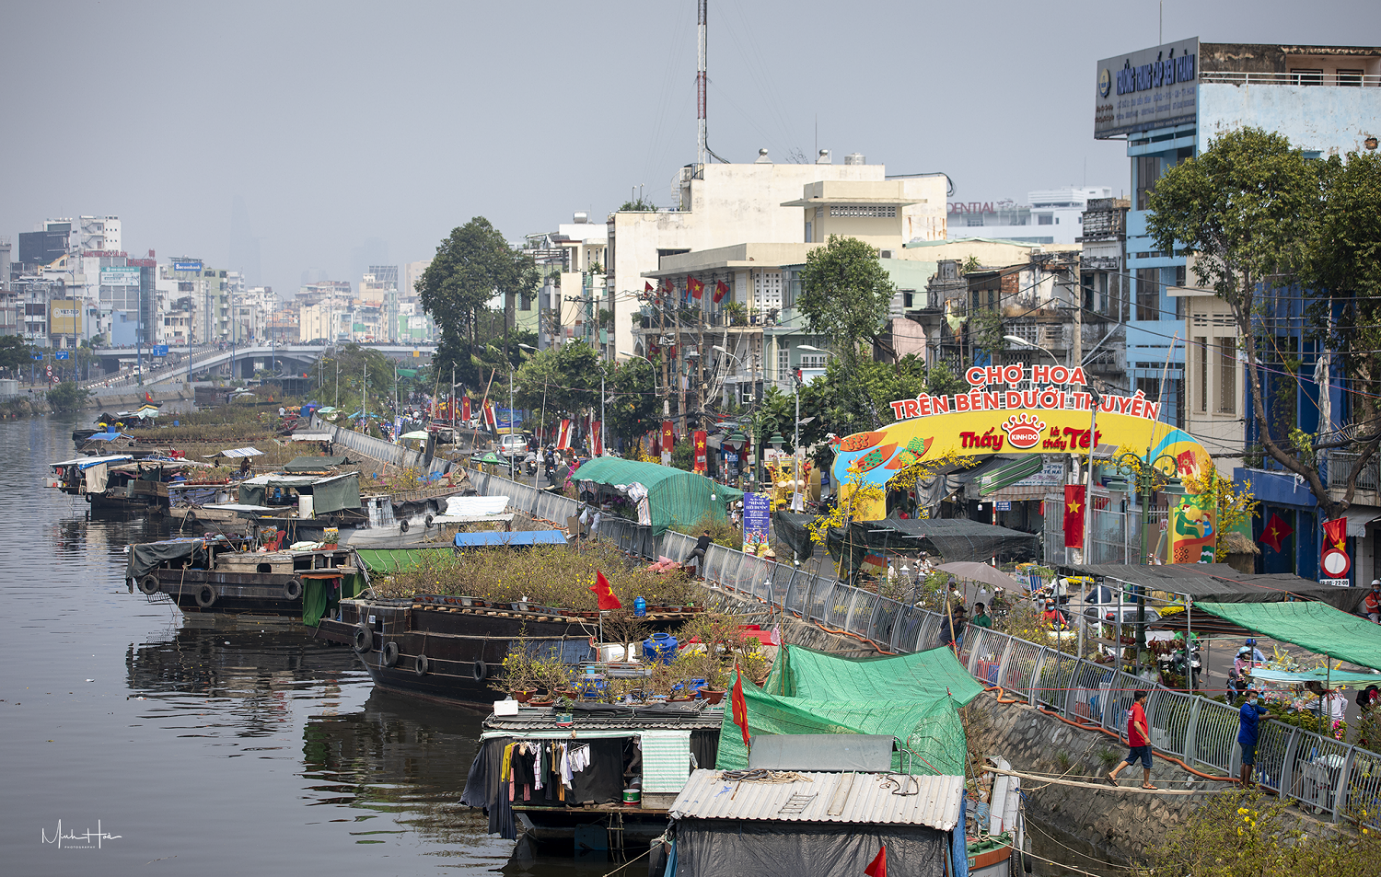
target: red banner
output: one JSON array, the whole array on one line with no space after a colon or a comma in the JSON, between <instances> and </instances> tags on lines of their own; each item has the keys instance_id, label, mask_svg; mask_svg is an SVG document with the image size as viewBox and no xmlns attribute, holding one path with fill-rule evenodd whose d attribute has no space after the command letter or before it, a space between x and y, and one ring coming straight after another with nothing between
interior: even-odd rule
<instances>
[{"instance_id":1,"label":"red banner","mask_svg":"<svg viewBox=\"0 0 1381 877\"><path fill-rule=\"evenodd\" d=\"M495 412L492 403L486 401L484 404L483 416L485 422L489 428L496 430L497 428Z\"/></svg>"},{"instance_id":2,"label":"red banner","mask_svg":"<svg viewBox=\"0 0 1381 877\"><path fill-rule=\"evenodd\" d=\"M1085 485L1066 485L1063 523L1064 533L1064 547L1082 548L1084 540L1085 512Z\"/></svg>"},{"instance_id":3,"label":"red banner","mask_svg":"<svg viewBox=\"0 0 1381 877\"><path fill-rule=\"evenodd\" d=\"M603 449L600 437L601 429L601 421L591 421L590 430L589 446L592 450L592 457L598 457L603 456Z\"/></svg>"},{"instance_id":4,"label":"red banner","mask_svg":"<svg viewBox=\"0 0 1381 877\"><path fill-rule=\"evenodd\" d=\"M471 418L471 399L467 396L461 396L461 419L468 422Z\"/></svg>"},{"instance_id":5,"label":"red banner","mask_svg":"<svg viewBox=\"0 0 1381 877\"><path fill-rule=\"evenodd\" d=\"M664 457L668 457L672 454L675 440L674 431L674 425L672 421L668 420L663 423L662 429L661 452Z\"/></svg>"},{"instance_id":6,"label":"red banner","mask_svg":"<svg viewBox=\"0 0 1381 877\"><path fill-rule=\"evenodd\" d=\"M707 472L707 432L703 430L699 430L694 433L694 460L693 471L703 474Z\"/></svg>"},{"instance_id":7,"label":"red banner","mask_svg":"<svg viewBox=\"0 0 1381 877\"><path fill-rule=\"evenodd\" d=\"M559 449L569 449L570 445L571 432L569 419L563 419L560 424L557 437L556 447Z\"/></svg>"},{"instance_id":8,"label":"red banner","mask_svg":"<svg viewBox=\"0 0 1381 877\"><path fill-rule=\"evenodd\" d=\"M1277 514L1273 512L1262 533L1261 544L1268 546L1278 553L1282 551L1283 541L1293 534L1294 530Z\"/></svg>"}]
</instances>

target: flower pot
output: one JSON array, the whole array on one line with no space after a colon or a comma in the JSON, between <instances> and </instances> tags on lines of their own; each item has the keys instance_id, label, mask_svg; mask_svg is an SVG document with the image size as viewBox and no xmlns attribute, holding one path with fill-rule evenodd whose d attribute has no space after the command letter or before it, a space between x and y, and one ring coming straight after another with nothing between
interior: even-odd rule
<instances>
[{"instance_id":1,"label":"flower pot","mask_svg":"<svg viewBox=\"0 0 1381 877\"><path fill-rule=\"evenodd\" d=\"M554 705L555 701L551 699L533 699L528 701L528 705L533 707L546 708Z\"/></svg>"},{"instance_id":2,"label":"flower pot","mask_svg":"<svg viewBox=\"0 0 1381 877\"><path fill-rule=\"evenodd\" d=\"M520 703L529 703L534 694L534 692L530 690L518 690L511 692L513 698Z\"/></svg>"},{"instance_id":3,"label":"flower pot","mask_svg":"<svg viewBox=\"0 0 1381 877\"><path fill-rule=\"evenodd\" d=\"M698 690L699 695L710 705L716 705L720 703L727 691L723 690L703 687Z\"/></svg>"},{"instance_id":4,"label":"flower pot","mask_svg":"<svg viewBox=\"0 0 1381 877\"><path fill-rule=\"evenodd\" d=\"M671 697L670 702L689 702L695 700L694 696L686 694L679 694Z\"/></svg>"}]
</instances>

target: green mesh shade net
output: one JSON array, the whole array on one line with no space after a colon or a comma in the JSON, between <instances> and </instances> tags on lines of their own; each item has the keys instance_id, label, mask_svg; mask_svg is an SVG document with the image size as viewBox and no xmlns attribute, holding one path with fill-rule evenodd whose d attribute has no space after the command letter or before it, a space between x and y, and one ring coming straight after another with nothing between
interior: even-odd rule
<instances>
[{"instance_id":1,"label":"green mesh shade net","mask_svg":"<svg viewBox=\"0 0 1381 877\"><path fill-rule=\"evenodd\" d=\"M1381 627L1365 619L1340 610L1324 603L1298 601L1273 603L1235 603L1195 602L1194 608L1234 623L1241 627L1279 641L1288 642L1329 657L1372 669L1381 670Z\"/></svg>"},{"instance_id":2,"label":"green mesh shade net","mask_svg":"<svg viewBox=\"0 0 1381 877\"><path fill-rule=\"evenodd\" d=\"M966 738L957 710L978 695L983 689L966 673L951 651L942 648L905 656L859 659L837 657L787 645L780 652L763 690L745 682L744 691L750 734L877 734L893 736L906 751L893 754L893 770L924 775L963 775L966 755ZM740 769L748 766L748 754L739 729L726 709L716 764L717 769Z\"/></svg>"}]
</instances>

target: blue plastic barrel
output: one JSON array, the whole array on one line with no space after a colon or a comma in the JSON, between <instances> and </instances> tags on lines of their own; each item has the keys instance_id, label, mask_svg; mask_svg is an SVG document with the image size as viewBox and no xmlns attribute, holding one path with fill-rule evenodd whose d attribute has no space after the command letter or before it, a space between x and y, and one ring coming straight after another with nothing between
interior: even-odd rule
<instances>
[{"instance_id":1,"label":"blue plastic barrel","mask_svg":"<svg viewBox=\"0 0 1381 877\"><path fill-rule=\"evenodd\" d=\"M678 640L673 636L664 632L653 633L650 638L644 641L644 657L651 662L669 664L674 659L678 646Z\"/></svg>"},{"instance_id":2,"label":"blue plastic barrel","mask_svg":"<svg viewBox=\"0 0 1381 877\"><path fill-rule=\"evenodd\" d=\"M646 614L647 601L641 596L636 596L633 602L635 616L640 617L644 617Z\"/></svg>"}]
</instances>

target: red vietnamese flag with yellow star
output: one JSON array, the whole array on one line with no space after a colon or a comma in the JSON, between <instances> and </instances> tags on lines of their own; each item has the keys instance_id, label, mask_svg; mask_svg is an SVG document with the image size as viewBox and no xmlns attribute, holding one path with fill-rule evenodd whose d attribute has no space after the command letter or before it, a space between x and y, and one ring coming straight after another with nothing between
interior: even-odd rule
<instances>
[{"instance_id":1,"label":"red vietnamese flag with yellow star","mask_svg":"<svg viewBox=\"0 0 1381 877\"><path fill-rule=\"evenodd\" d=\"M1063 522L1064 530L1064 547L1082 548L1084 540L1085 510L1085 485L1065 485L1064 514Z\"/></svg>"},{"instance_id":2,"label":"red vietnamese flag with yellow star","mask_svg":"<svg viewBox=\"0 0 1381 877\"><path fill-rule=\"evenodd\" d=\"M1268 546L1278 553L1282 551L1282 541L1294 533L1294 529L1273 512L1262 534L1261 540L1262 544Z\"/></svg>"},{"instance_id":3,"label":"red vietnamese flag with yellow star","mask_svg":"<svg viewBox=\"0 0 1381 877\"><path fill-rule=\"evenodd\" d=\"M688 280L689 291L693 298L697 300L701 299L704 291L704 282L691 276Z\"/></svg>"},{"instance_id":4,"label":"red vietnamese flag with yellow star","mask_svg":"<svg viewBox=\"0 0 1381 877\"><path fill-rule=\"evenodd\" d=\"M723 280L717 280L715 284L715 290L713 296L713 302L717 304L721 302L724 297L729 291L728 285Z\"/></svg>"},{"instance_id":5,"label":"red vietnamese flag with yellow star","mask_svg":"<svg viewBox=\"0 0 1381 877\"><path fill-rule=\"evenodd\" d=\"M609 611L621 608L621 603L613 592L609 583L601 571L597 571L596 585L587 589L596 594L599 611Z\"/></svg>"}]
</instances>

